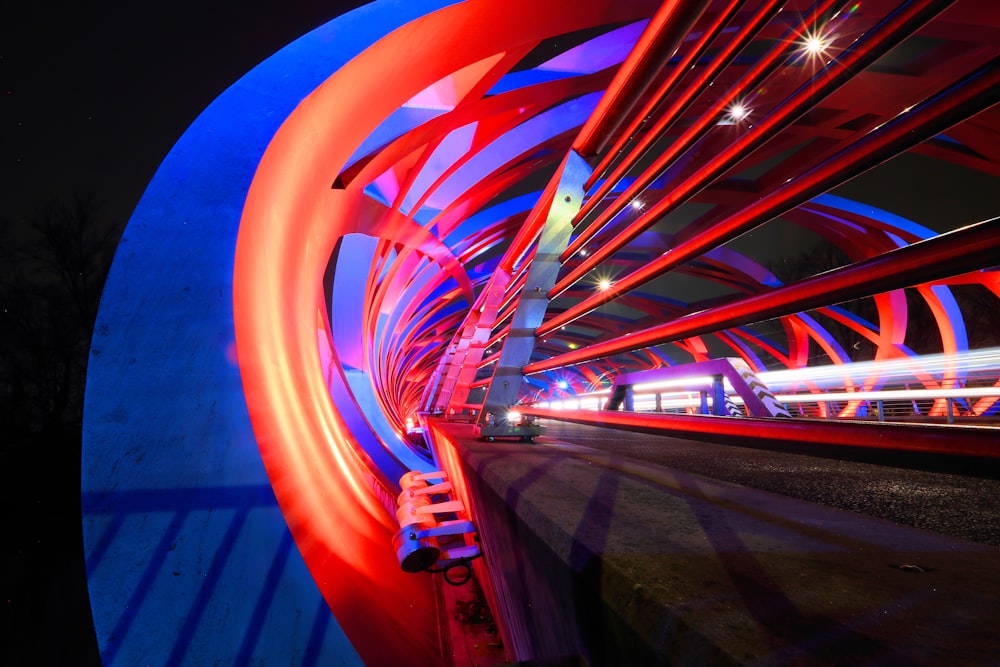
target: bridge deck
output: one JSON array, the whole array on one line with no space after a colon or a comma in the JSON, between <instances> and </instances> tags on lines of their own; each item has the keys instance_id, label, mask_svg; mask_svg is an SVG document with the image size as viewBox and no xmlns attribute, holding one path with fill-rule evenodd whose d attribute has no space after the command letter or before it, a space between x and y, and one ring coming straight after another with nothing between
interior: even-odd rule
<instances>
[{"instance_id":1,"label":"bridge deck","mask_svg":"<svg viewBox=\"0 0 1000 667\"><path fill-rule=\"evenodd\" d=\"M581 656L590 664L994 664L999 654L997 593L1000 588L1000 551L994 547L737 484L548 437L538 445L475 441L470 426L431 421L431 429L443 460L460 463L486 555L485 564L510 657L522 660ZM604 443L629 441L631 434L601 430Z\"/></svg>"}]
</instances>

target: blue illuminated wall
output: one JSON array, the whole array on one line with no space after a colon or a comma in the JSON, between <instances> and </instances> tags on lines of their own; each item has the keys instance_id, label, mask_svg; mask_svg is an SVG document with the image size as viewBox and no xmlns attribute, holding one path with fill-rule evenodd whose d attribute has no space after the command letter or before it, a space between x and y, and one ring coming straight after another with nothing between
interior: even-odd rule
<instances>
[{"instance_id":1,"label":"blue illuminated wall","mask_svg":"<svg viewBox=\"0 0 1000 667\"><path fill-rule=\"evenodd\" d=\"M337 19L294 42L241 79L204 111L164 160L129 222L105 288L89 362L83 456L83 523L90 595L99 645L105 665L360 664L360 659L329 611L292 540L265 473L247 415L234 347L232 304L233 253L244 199L260 157L283 119L326 77L386 32L445 3L389 0L370 5Z\"/></svg>"}]
</instances>

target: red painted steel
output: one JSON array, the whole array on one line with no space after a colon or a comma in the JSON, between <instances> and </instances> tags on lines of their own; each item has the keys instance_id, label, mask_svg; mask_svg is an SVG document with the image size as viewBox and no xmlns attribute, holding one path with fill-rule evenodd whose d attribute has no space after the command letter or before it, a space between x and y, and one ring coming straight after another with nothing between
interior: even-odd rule
<instances>
[{"instance_id":1,"label":"red painted steel","mask_svg":"<svg viewBox=\"0 0 1000 667\"><path fill-rule=\"evenodd\" d=\"M728 2L718 18L701 20L709 0L667 0L618 74L565 71L529 86L490 95L516 65L566 35L595 34L650 16L657 4L651 1L549 2L479 0L449 5L395 31L346 64L298 106L270 142L248 193L236 248L233 307L236 348L256 439L287 523L331 608L363 658L372 664L434 663L433 602L425 580L401 576L385 548L392 526L381 500L390 488L365 446L370 434L353 412L342 415L330 399L330 378L343 369L364 373L375 397L358 410L398 427L413 408L469 305L475 302L498 263L515 274L491 330L477 331L472 339L490 349L503 340L543 216L517 213L504 220L468 222L495 202L538 190L534 176L555 165L576 136L582 151L599 154L621 127L631 136L650 114L649 129L609 180L614 186L667 130L681 135L676 147L664 153L662 168L670 168L695 145L722 142L722 129L702 142L726 103L771 74L806 79L805 67L781 68L778 62L796 48L791 43L730 66L746 44L781 30L773 15L782 0L754 0L758 18L714 39L738 9ZM527 367L531 373L680 338L683 355L707 359L710 347L697 335L803 308L820 307L855 295L998 263L997 224L946 236L771 292L663 323L683 306L636 294L618 304L641 312L628 317L604 317L589 333L548 339L546 348L616 334L647 318L660 325ZM819 164L701 232L697 224L685 231L676 247L619 283L610 298L689 261L997 102L1000 66L994 59L989 73L909 111ZM884 52L891 40L914 32L922 17L950 4L933 0L893 0L866 2L857 20L866 26L891 17L849 47L834 66L817 74L808 95L799 90L693 173L642 218L645 225L733 170L803 136L821 143L855 135L838 127L784 130L804 111ZM963 13L935 23L936 31L925 38L966 54L949 61L943 71L863 72L857 89L888 82L909 94L971 70L967 58L987 58L993 34L951 34L974 25L967 14L981 12L990 31L987 0L962 0ZM324 281L337 240L352 234L375 239L355 269L359 289L356 357L348 369L332 336ZM557 134L534 137L493 165L483 148L550 109L602 89L613 83L583 131L560 126ZM807 441L821 431L844 441L847 425L725 420L731 436ZM967 125L945 142L987 173L997 164L994 134ZM750 341L783 363L800 366L808 361L809 326L802 317L783 320L789 344ZM882 123L897 98L888 91L873 105L854 89L836 101ZM383 120L419 109L441 113L382 144ZM797 12L812 0L797 0L792 42L826 9L844 0L823 0L804 22ZM616 370L603 360L573 374L594 385ZM646 350L624 358L623 365L648 366L672 361ZM458 130L467 131L468 145L451 155L435 152ZM439 108L409 104L429 90L454 95ZM871 430L892 443L915 442L914 429ZM662 429L667 417L598 415L601 420L640 419L649 428ZM692 46L673 74L662 67L686 38ZM430 193L461 182L469 189L437 202ZM734 275L710 267L707 279L731 288ZM750 199L714 192L708 195L721 208ZM735 288L751 292L771 283L756 276ZM468 180L451 177L479 165L490 171ZM465 368L458 381L475 388L475 371ZM901 317L888 322L882 341L896 335ZM641 173L638 193L663 171ZM420 212L398 210L405 200L428 206ZM787 160L761 178L765 183L793 163ZM723 103L708 92L725 89L738 78ZM917 48L930 71L935 51ZM667 80L646 106L642 102L661 78ZM592 268L612 258L608 253L587 261ZM394 627L395 642L384 642L384 627ZM567 322L597 302L562 315ZM947 451L982 454L975 445ZM379 145L358 159L359 147ZM947 429L950 438L974 431ZM593 207L611 190L599 189ZM746 336L729 332L734 345ZM769 135L782 134L760 151ZM653 257L647 246L638 262ZM559 325L551 319L542 336ZM539 209L552 197L550 185ZM374 629L371 617L387 621Z\"/></svg>"},{"instance_id":2,"label":"red painted steel","mask_svg":"<svg viewBox=\"0 0 1000 667\"><path fill-rule=\"evenodd\" d=\"M575 151L585 157L598 153L659 74L682 40L710 3L709 0L665 0L650 21L629 55L616 74L598 105L580 131L573 145Z\"/></svg>"},{"instance_id":3,"label":"red painted steel","mask_svg":"<svg viewBox=\"0 0 1000 667\"><path fill-rule=\"evenodd\" d=\"M743 7L748 0L739 0L727 4L708 26L703 27L702 34L677 63L671 66L666 78L659 86L651 98L633 118L614 143L599 161L592 174L585 184L585 189L589 190L604 174L614 160L641 131L670 93L673 93L680 80L707 51L709 47L730 21ZM650 130L640 141L639 146L630 153L630 157L648 148L650 137L659 135ZM722 66L723 62L718 54L705 69L717 72ZM591 208L604 195L596 195L587 201ZM579 220L587 215L581 208L581 213L575 217ZM734 44L740 41L740 37L736 36L729 41ZM663 115L657 121L657 127L662 123ZM750 31L745 25L741 33ZM629 163L634 165L634 160L630 159ZM618 179L608 177L613 181Z\"/></svg>"},{"instance_id":4,"label":"red painted steel","mask_svg":"<svg viewBox=\"0 0 1000 667\"><path fill-rule=\"evenodd\" d=\"M524 370L525 374L535 373L724 329L879 293L964 273L976 268L995 265L1000 255L1000 217L904 247L773 291L743 298L739 301L687 315L676 320L527 365Z\"/></svg>"},{"instance_id":5,"label":"red painted steel","mask_svg":"<svg viewBox=\"0 0 1000 667\"><path fill-rule=\"evenodd\" d=\"M566 259L604 227L634 199L677 158L717 123L731 104L780 69L779 59L797 50L796 41L811 30L819 16L840 0L826 0L806 16L788 34L733 85L713 102L709 109L699 115L677 140L673 142L576 238L563 255ZM598 190L591 195L584 210L576 217L579 221L600 202L636 162L648 146L652 144L702 92L714 83L715 78L782 6L777 0L766 1L734 40L727 43L711 65L684 89L668 110L663 113L647 134L643 143L636 147ZM645 212L612 240L604 244L557 283L552 292L556 296L657 221L667 206L661 201ZM702 167L696 174L706 184L723 173L717 168ZM682 200L675 186L671 191L675 203ZM690 189L683 194L690 195L695 191Z\"/></svg>"},{"instance_id":6,"label":"red painted steel","mask_svg":"<svg viewBox=\"0 0 1000 667\"><path fill-rule=\"evenodd\" d=\"M633 3L542 3L504 0L453 4L409 23L380 40L335 73L282 123L257 167L243 210L234 259L233 317L240 372L254 433L278 502L302 556L343 631L367 664L443 664L436 635L434 601L429 578L402 573L389 546L394 529L383 501L394 480L384 480L353 429L360 428L332 404L326 372L339 372L340 359L321 359L321 349L338 352L332 345L322 281L339 238L358 233L379 239L369 276L358 281L366 296L357 327L363 328L365 361L379 407L388 420L399 422L408 383L428 368L418 365L398 374L380 352L406 324L397 319L388 333L378 331L379 316L405 300L416 272L438 271L440 284L452 277L466 288L448 289L441 301L457 300L472 289L469 274L450 275L454 252L441 272L443 241L417 223L366 196L362 182L331 189L330 184L383 119L432 84L518 45L530 48L554 35L647 16L646 8ZM389 262L388 272L392 284L378 284ZM406 68L399 66L401 52L409 56Z\"/></svg>"},{"instance_id":7,"label":"red painted steel","mask_svg":"<svg viewBox=\"0 0 1000 667\"><path fill-rule=\"evenodd\" d=\"M673 248L635 272L615 282L614 289L605 294L598 293L544 323L539 329L540 335L553 330L581 316L590 310L724 243L825 192L834 186L865 171L993 105L1000 97L1000 69L997 58L967 77L951 89L908 110L822 163L695 236L681 241Z\"/></svg>"}]
</instances>

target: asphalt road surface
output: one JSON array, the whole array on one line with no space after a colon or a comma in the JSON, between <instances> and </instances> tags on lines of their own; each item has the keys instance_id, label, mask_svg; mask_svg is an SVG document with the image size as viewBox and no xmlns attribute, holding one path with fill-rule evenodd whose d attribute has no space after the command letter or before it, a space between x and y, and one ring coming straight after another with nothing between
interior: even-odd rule
<instances>
[{"instance_id":1,"label":"asphalt road surface","mask_svg":"<svg viewBox=\"0 0 1000 667\"><path fill-rule=\"evenodd\" d=\"M766 448L733 446L545 420L546 434L535 441L540 445L562 442L593 448L629 459L658 465L863 514L984 544L1000 546L1000 461L959 459L936 456L861 451L848 448L806 448L781 445Z\"/></svg>"}]
</instances>

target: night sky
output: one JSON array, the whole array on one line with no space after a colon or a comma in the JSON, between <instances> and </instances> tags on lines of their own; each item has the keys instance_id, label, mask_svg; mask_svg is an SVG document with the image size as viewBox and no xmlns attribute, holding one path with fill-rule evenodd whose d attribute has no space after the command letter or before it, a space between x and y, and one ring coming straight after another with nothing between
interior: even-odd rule
<instances>
[{"instance_id":1,"label":"night sky","mask_svg":"<svg viewBox=\"0 0 1000 667\"><path fill-rule=\"evenodd\" d=\"M23 2L7 8L0 26L0 82L3 94L0 121L0 218L15 219L28 214L49 198L70 198L76 193L91 193L105 203L104 213L123 221L127 219L163 157L200 112L244 73L294 39L345 11L366 3L360 0L249 0L241 3L182 0L160 4L113 2Z\"/></svg>"},{"instance_id":2,"label":"night sky","mask_svg":"<svg viewBox=\"0 0 1000 667\"><path fill-rule=\"evenodd\" d=\"M367 3L360 0L250 0L241 3L183 0L154 6L115 0L108 2L22 2L7 10L0 28L0 83L3 87L0 114L0 219L16 219L30 213L49 198L70 199L75 193L91 193L104 205L104 214L125 222L162 159L199 113L244 73L291 41L345 11ZM932 161L904 157L879 173L857 179L842 192L894 210L940 231L996 214L983 193L995 190L995 179L953 166L935 174ZM935 191L952 195L920 201L914 194ZM955 209L978 200L979 204L957 214Z\"/></svg>"},{"instance_id":3,"label":"night sky","mask_svg":"<svg viewBox=\"0 0 1000 667\"><path fill-rule=\"evenodd\" d=\"M247 71L290 42L346 10L364 4L359 0L325 2L321 0L250 0L239 3L198 3L188 0L154 4L114 2L25 2L6 7L0 28L0 223L20 229L22 220L53 205L71 201L78 195L92 195L102 206L96 213L124 225L163 158L200 112ZM99 665L86 591L81 541L78 433L76 450L46 450L46 441L10 446L9 424L0 424L0 469L4 488L0 553L0 665Z\"/></svg>"}]
</instances>

